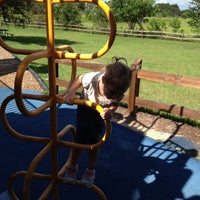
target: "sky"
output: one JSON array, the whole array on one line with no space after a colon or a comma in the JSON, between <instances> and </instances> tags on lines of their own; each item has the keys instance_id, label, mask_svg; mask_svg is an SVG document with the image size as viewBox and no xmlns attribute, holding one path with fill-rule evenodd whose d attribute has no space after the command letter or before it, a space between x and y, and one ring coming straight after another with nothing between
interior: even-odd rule
<instances>
[{"instance_id":1,"label":"sky","mask_svg":"<svg viewBox=\"0 0 200 200\"><path fill-rule=\"evenodd\" d=\"M156 3L166 3L173 4L177 4L181 10L188 9L190 0L156 0Z\"/></svg>"}]
</instances>

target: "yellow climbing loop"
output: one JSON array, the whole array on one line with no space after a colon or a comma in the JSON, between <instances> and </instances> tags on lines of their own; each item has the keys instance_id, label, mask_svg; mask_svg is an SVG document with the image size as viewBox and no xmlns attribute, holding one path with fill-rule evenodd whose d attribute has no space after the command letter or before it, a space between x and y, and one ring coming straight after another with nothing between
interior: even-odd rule
<instances>
[{"instance_id":1,"label":"yellow climbing loop","mask_svg":"<svg viewBox=\"0 0 200 200\"><path fill-rule=\"evenodd\" d=\"M62 140L63 136L69 132L72 132L73 138L76 131L73 125L66 125L58 134L57 127L57 103L64 103L64 93L57 94L56 83L56 74L55 59L71 59L72 63L72 72L70 81L72 82L76 76L76 59L89 60L97 58L105 54L111 47L114 41L116 32L116 25L114 17L108 5L103 0L32 0L39 3L44 3L46 8L46 26L47 48L44 50L39 50L17 49L7 45L1 37L0 40L0 44L3 48L12 53L28 55L22 61L19 66L15 77L14 94L7 97L2 103L0 112L4 126L6 127L10 134L22 140L24 140L46 144L45 146L33 159L29 166L27 171L21 171L17 172L10 177L8 189L12 199L17 200L19 199L15 193L13 186L15 180L20 176L25 177L24 180L22 196L24 200L30 200L30 186L32 178L46 180L50 183L41 195L39 199L46 199L51 192L53 199L58 200L59 196L58 183L66 184L62 176L65 170L66 162L61 169L58 169L58 148L60 147L85 149L90 150L98 148L106 142L110 135L111 131L111 124L109 120L104 120L106 128L103 136L98 143L90 145L79 144L72 142ZM60 3L89 3L96 4L105 13L110 25L110 33L108 39L103 47L97 52L87 54L74 52L72 48L68 46L59 47L55 47L53 9L53 5ZM22 114L31 117L37 116L48 108L50 109L50 137L42 137L26 135L15 130L9 122L6 115L6 108L9 102L14 99L15 99L18 108ZM49 93L48 95L24 94L22 90L23 77L26 69L30 63L41 58L48 58ZM48 175L34 172L40 161L50 150L52 154L52 174ZM85 100L75 99L73 104L89 106L101 113L104 109L102 107L92 102ZM34 110L29 110L24 103L24 99L28 99L39 100L44 102L41 106ZM91 188L101 199L106 200L106 196L101 189L94 185ZM82 186L84 185L78 180L76 180L76 184ZM0 6L7 1L4 0L0 0Z\"/></svg>"}]
</instances>

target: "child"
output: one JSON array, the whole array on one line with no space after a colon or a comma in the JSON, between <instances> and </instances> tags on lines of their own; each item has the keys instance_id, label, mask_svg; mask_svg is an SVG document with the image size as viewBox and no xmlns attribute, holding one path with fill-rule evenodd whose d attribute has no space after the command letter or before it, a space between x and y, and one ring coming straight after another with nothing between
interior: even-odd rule
<instances>
[{"instance_id":1,"label":"child","mask_svg":"<svg viewBox=\"0 0 200 200\"><path fill-rule=\"evenodd\" d=\"M76 97L76 92L79 87L82 86L83 90L81 94L81 99L86 99L96 103L100 105L104 108L104 112L101 115L96 111L86 106L78 106L77 113L77 131L74 142L84 144L93 144L98 142L104 127L104 119L109 119L111 118L119 103L122 99L124 94L128 88L130 84L132 75L130 68L123 63L118 60L126 60L123 58L118 58L114 57L114 62L110 64L105 67L104 71L100 72L91 72L78 76L74 81L70 87L65 97L66 104L73 104L73 100L78 97ZM68 159L67 164L65 175L65 181L73 183L75 180L78 169L78 161L81 153L81 149L72 148ZM81 180L87 187L91 187L95 179L95 167L98 157L99 149L96 149L89 151L89 156L88 167L85 171Z\"/></svg>"}]
</instances>

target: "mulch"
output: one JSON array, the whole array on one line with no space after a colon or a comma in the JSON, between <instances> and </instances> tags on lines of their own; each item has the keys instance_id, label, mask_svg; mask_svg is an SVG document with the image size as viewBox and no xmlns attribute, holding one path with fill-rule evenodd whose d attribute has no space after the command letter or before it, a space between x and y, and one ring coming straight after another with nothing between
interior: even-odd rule
<instances>
[{"instance_id":1,"label":"mulch","mask_svg":"<svg viewBox=\"0 0 200 200\"><path fill-rule=\"evenodd\" d=\"M184 138L184 141L180 140L179 139L179 143L182 147L182 149L187 149L193 148L197 149L200 155L200 129L192 126L185 123L173 121L172 120L163 118L157 115L154 115L142 112L138 112L135 116L130 115L124 107L119 107L113 117L113 121L124 126L128 127L132 129L156 140L163 141L165 142L169 140L176 139L173 141L177 141L177 139ZM14 88L14 84L16 73L18 67L21 62L16 56L10 53L1 47L0 48L0 88L5 88L7 87ZM31 90L35 91L44 92L45 87L43 83L34 71L29 68L28 67L23 77L22 90Z\"/></svg>"},{"instance_id":2,"label":"mulch","mask_svg":"<svg viewBox=\"0 0 200 200\"><path fill-rule=\"evenodd\" d=\"M5 88L7 87L14 88L14 84L15 80L16 72L21 62L16 56L10 53L1 47L0 48L0 88ZM35 72L29 68L28 67L26 71L25 71L23 80L22 85L22 89L25 90L32 90L42 92L44 91L44 85L37 75L37 74L33 73Z\"/></svg>"}]
</instances>

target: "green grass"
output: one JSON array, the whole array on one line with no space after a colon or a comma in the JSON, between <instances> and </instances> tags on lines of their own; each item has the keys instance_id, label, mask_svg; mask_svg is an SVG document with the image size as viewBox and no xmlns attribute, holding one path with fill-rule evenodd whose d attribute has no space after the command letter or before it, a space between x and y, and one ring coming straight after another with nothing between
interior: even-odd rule
<instances>
[{"instance_id":1,"label":"green grass","mask_svg":"<svg viewBox=\"0 0 200 200\"><path fill-rule=\"evenodd\" d=\"M144 39L138 38L117 36L113 45L109 51L102 57L94 60L94 62L105 63L110 63L113 56L125 57L128 61L129 65L137 58L143 58L143 69L160 72L182 75L200 77L200 55L199 57L200 47L199 43L153 39ZM142 98L155 100L167 103L180 105L186 107L200 110L200 90L180 87L176 86L145 81L141 81L141 87L140 94ZM105 43L107 39L107 35L102 35L67 31L61 30L55 30L56 45L63 45L68 44L73 48L75 52L84 53L92 53L98 51ZM37 49L46 49L46 37L44 29L30 28L18 28L10 26L6 27L10 32L15 34L15 38L6 38L6 42L11 46L16 48ZM47 83L47 59L41 59L29 64L36 71L43 81ZM64 66L61 66L60 71L60 76L65 79L68 79L70 75L70 69ZM16 55L21 59L23 59L23 55ZM82 73L84 72L79 70L78 73Z\"/></svg>"}]
</instances>

